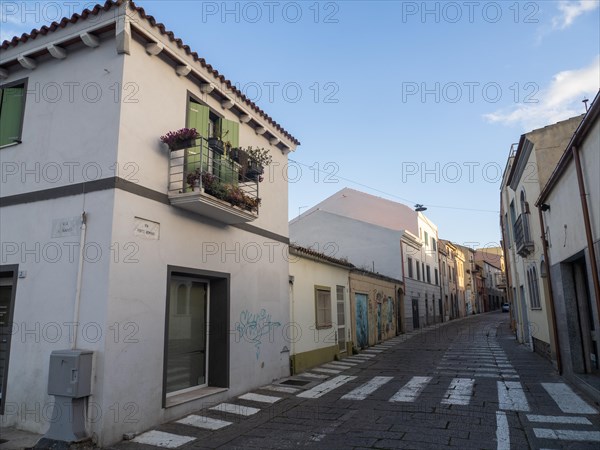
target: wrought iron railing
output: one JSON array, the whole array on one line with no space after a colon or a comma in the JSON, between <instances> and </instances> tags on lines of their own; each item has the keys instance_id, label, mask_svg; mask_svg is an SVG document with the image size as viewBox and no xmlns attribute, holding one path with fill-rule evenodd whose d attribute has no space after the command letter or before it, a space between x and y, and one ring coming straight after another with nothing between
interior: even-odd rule
<instances>
[{"instance_id":1,"label":"wrought iron railing","mask_svg":"<svg viewBox=\"0 0 600 450\"><path fill-rule=\"evenodd\" d=\"M515 243L516 249L518 254L522 256L526 256L533 251L533 242L530 235L529 218L528 214L520 214L514 225L514 231Z\"/></svg>"},{"instance_id":2,"label":"wrought iron railing","mask_svg":"<svg viewBox=\"0 0 600 450\"><path fill-rule=\"evenodd\" d=\"M241 150L235 149L235 153L225 148L222 154L220 149L209 146L208 141L202 138L198 138L188 147L170 151L169 178L168 195L174 196L196 192L211 196L246 211L257 213L260 202L258 187L263 175L261 168L245 157L238 163Z\"/></svg>"}]
</instances>

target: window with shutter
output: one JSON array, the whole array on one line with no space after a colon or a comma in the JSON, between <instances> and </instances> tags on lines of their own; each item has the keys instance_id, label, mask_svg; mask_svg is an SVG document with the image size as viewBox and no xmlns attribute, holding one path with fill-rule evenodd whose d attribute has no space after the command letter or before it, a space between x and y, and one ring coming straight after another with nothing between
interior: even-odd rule
<instances>
[{"instance_id":1,"label":"window with shutter","mask_svg":"<svg viewBox=\"0 0 600 450\"><path fill-rule=\"evenodd\" d=\"M331 308L331 292L330 288L320 287L315 287L316 307L316 328L328 328L332 326L332 322L331 317L332 313Z\"/></svg>"},{"instance_id":2,"label":"window with shutter","mask_svg":"<svg viewBox=\"0 0 600 450\"><path fill-rule=\"evenodd\" d=\"M217 175L223 183L237 184L238 180L239 168L237 164L229 159L227 155L219 155L215 157L216 171ZM239 148L239 123L221 118L220 120L221 138L225 144L226 149Z\"/></svg>"},{"instance_id":3,"label":"window with shutter","mask_svg":"<svg viewBox=\"0 0 600 450\"><path fill-rule=\"evenodd\" d=\"M21 142L21 137L23 117L25 102L25 87L23 83L8 87L4 87L0 89L0 147Z\"/></svg>"},{"instance_id":4,"label":"window with shutter","mask_svg":"<svg viewBox=\"0 0 600 450\"><path fill-rule=\"evenodd\" d=\"M209 130L209 121L210 111L209 107L190 99L188 104L187 127L196 129L201 136L206 137ZM205 140L201 139L201 146L188 149L186 157L186 173L191 173L197 168L201 168L202 171L208 171L209 163L209 150Z\"/></svg>"}]
</instances>

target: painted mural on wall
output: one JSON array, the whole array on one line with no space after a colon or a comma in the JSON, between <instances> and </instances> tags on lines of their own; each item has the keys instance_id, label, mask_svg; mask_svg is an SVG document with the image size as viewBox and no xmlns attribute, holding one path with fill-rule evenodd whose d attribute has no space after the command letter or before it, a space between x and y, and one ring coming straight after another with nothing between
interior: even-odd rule
<instances>
[{"instance_id":1,"label":"painted mural on wall","mask_svg":"<svg viewBox=\"0 0 600 450\"><path fill-rule=\"evenodd\" d=\"M256 358L259 359L262 344L264 340L269 338L275 328L281 326L280 322L276 322L272 321L271 316L265 309L261 309L259 313L253 313L247 310L245 310L240 313L239 320L236 327L238 334L238 338L244 340L253 344L256 350Z\"/></svg>"},{"instance_id":2,"label":"painted mural on wall","mask_svg":"<svg viewBox=\"0 0 600 450\"><path fill-rule=\"evenodd\" d=\"M356 318L356 331L357 347L359 348L368 347L368 336L369 332L368 325L368 298L366 294L355 294Z\"/></svg>"}]
</instances>

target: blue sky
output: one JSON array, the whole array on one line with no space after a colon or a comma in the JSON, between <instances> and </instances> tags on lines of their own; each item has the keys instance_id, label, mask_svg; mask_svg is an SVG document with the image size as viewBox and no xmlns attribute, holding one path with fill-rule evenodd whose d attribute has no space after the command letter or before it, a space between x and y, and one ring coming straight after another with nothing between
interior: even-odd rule
<instances>
[{"instance_id":1,"label":"blue sky","mask_svg":"<svg viewBox=\"0 0 600 450\"><path fill-rule=\"evenodd\" d=\"M428 207L427 216L439 226L440 237L463 243L484 246L499 242L499 184L511 143L517 142L522 133L584 112L583 97L592 99L600 86L600 9L598 0L557 1L443 2L428 1L248 2L142 1L136 2L168 27L303 143L291 156L289 211L290 218L346 186L408 204L421 203ZM1 39L27 31L72 12L74 2L1 2ZM85 8L94 3L78 2Z\"/></svg>"}]
</instances>

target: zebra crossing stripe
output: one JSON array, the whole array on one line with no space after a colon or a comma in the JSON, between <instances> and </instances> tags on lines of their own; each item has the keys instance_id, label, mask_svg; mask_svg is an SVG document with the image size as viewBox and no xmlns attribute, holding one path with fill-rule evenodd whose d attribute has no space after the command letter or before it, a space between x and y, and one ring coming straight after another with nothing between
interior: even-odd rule
<instances>
[{"instance_id":1,"label":"zebra crossing stripe","mask_svg":"<svg viewBox=\"0 0 600 450\"><path fill-rule=\"evenodd\" d=\"M510 450L510 434L509 430L508 421L505 413L501 411L496 411L496 419L497 427L496 431L497 449L500 450Z\"/></svg>"},{"instance_id":2,"label":"zebra crossing stripe","mask_svg":"<svg viewBox=\"0 0 600 450\"><path fill-rule=\"evenodd\" d=\"M389 399L389 402L414 402L418 396L425 387L431 381L432 377L428 377L414 376L398 391Z\"/></svg>"},{"instance_id":3,"label":"zebra crossing stripe","mask_svg":"<svg viewBox=\"0 0 600 450\"><path fill-rule=\"evenodd\" d=\"M533 430L536 437L542 439L566 440L571 441L581 441L600 442L600 431L561 430L538 428L534 428Z\"/></svg>"},{"instance_id":4,"label":"zebra crossing stripe","mask_svg":"<svg viewBox=\"0 0 600 450\"><path fill-rule=\"evenodd\" d=\"M298 376L302 377L314 379L324 379L329 378L325 375L319 374L314 374L310 372L306 372L301 374Z\"/></svg>"},{"instance_id":5,"label":"zebra crossing stripe","mask_svg":"<svg viewBox=\"0 0 600 450\"><path fill-rule=\"evenodd\" d=\"M356 355L353 357L362 358L371 358L375 356L375 354L363 353L361 353Z\"/></svg>"},{"instance_id":6,"label":"zebra crossing stripe","mask_svg":"<svg viewBox=\"0 0 600 450\"><path fill-rule=\"evenodd\" d=\"M558 405L562 412L574 414L597 414L597 411L589 405L574 392L570 387L563 383L541 383L544 388Z\"/></svg>"},{"instance_id":7,"label":"zebra crossing stripe","mask_svg":"<svg viewBox=\"0 0 600 450\"><path fill-rule=\"evenodd\" d=\"M379 353L383 352L383 350L379 350L372 348L374 349L365 349L364 352L369 353Z\"/></svg>"},{"instance_id":8,"label":"zebra crossing stripe","mask_svg":"<svg viewBox=\"0 0 600 450\"><path fill-rule=\"evenodd\" d=\"M306 391L297 394L297 397L306 398L319 398L324 395L342 385L356 378L356 376L347 376L341 375L320 384Z\"/></svg>"},{"instance_id":9,"label":"zebra crossing stripe","mask_svg":"<svg viewBox=\"0 0 600 450\"><path fill-rule=\"evenodd\" d=\"M314 368L313 371L316 372L331 374L337 374L341 373L341 370L330 369L326 368Z\"/></svg>"},{"instance_id":10,"label":"zebra crossing stripe","mask_svg":"<svg viewBox=\"0 0 600 450\"><path fill-rule=\"evenodd\" d=\"M260 388L261 389L269 390L272 391L277 392L288 393L292 394L297 392L300 389L286 386L284 386L266 385Z\"/></svg>"},{"instance_id":11,"label":"zebra crossing stripe","mask_svg":"<svg viewBox=\"0 0 600 450\"><path fill-rule=\"evenodd\" d=\"M254 415L260 411L260 409L246 406L239 405L228 403L222 403L209 409L213 410L245 416Z\"/></svg>"},{"instance_id":12,"label":"zebra crossing stripe","mask_svg":"<svg viewBox=\"0 0 600 450\"><path fill-rule=\"evenodd\" d=\"M571 424L592 425L592 423L585 417L559 416L532 415L527 414L527 418L530 422L545 423Z\"/></svg>"},{"instance_id":13,"label":"zebra crossing stripe","mask_svg":"<svg viewBox=\"0 0 600 450\"><path fill-rule=\"evenodd\" d=\"M271 396L253 393L247 393L238 397L239 399L264 403L268 403L272 404L277 402L277 401L281 400L281 397Z\"/></svg>"},{"instance_id":14,"label":"zebra crossing stripe","mask_svg":"<svg viewBox=\"0 0 600 450\"><path fill-rule=\"evenodd\" d=\"M468 405L472 396L473 388L475 380L471 378L454 378L445 394L446 398L441 401L442 404L459 405Z\"/></svg>"},{"instance_id":15,"label":"zebra crossing stripe","mask_svg":"<svg viewBox=\"0 0 600 450\"><path fill-rule=\"evenodd\" d=\"M345 366L352 367L357 365L357 363L353 362L346 362L345 360L343 361L339 361L333 362L331 363L337 365L341 366Z\"/></svg>"},{"instance_id":16,"label":"zebra crossing stripe","mask_svg":"<svg viewBox=\"0 0 600 450\"><path fill-rule=\"evenodd\" d=\"M176 423L192 426L198 428L206 429L211 430L215 430L223 428L232 424L232 422L225 421L208 417L195 415L190 415L182 419L176 421Z\"/></svg>"},{"instance_id":17,"label":"zebra crossing stripe","mask_svg":"<svg viewBox=\"0 0 600 450\"><path fill-rule=\"evenodd\" d=\"M326 363L328 364L324 364L320 367L332 369L346 370L350 368L350 366L342 365L340 365L336 363Z\"/></svg>"},{"instance_id":18,"label":"zebra crossing stripe","mask_svg":"<svg viewBox=\"0 0 600 450\"><path fill-rule=\"evenodd\" d=\"M155 430L151 430L140 435L133 439L132 442L166 448L177 448L194 440L197 438L178 435Z\"/></svg>"},{"instance_id":19,"label":"zebra crossing stripe","mask_svg":"<svg viewBox=\"0 0 600 450\"><path fill-rule=\"evenodd\" d=\"M341 399L348 400L363 400L369 395L376 391L380 387L388 382L394 378L390 376L377 376L372 379L366 383L358 387L357 388L341 397Z\"/></svg>"},{"instance_id":20,"label":"zebra crossing stripe","mask_svg":"<svg viewBox=\"0 0 600 450\"><path fill-rule=\"evenodd\" d=\"M516 381L498 381L497 386L499 403L499 407L501 410L520 411L528 411L530 410L528 402L520 382Z\"/></svg>"}]
</instances>

